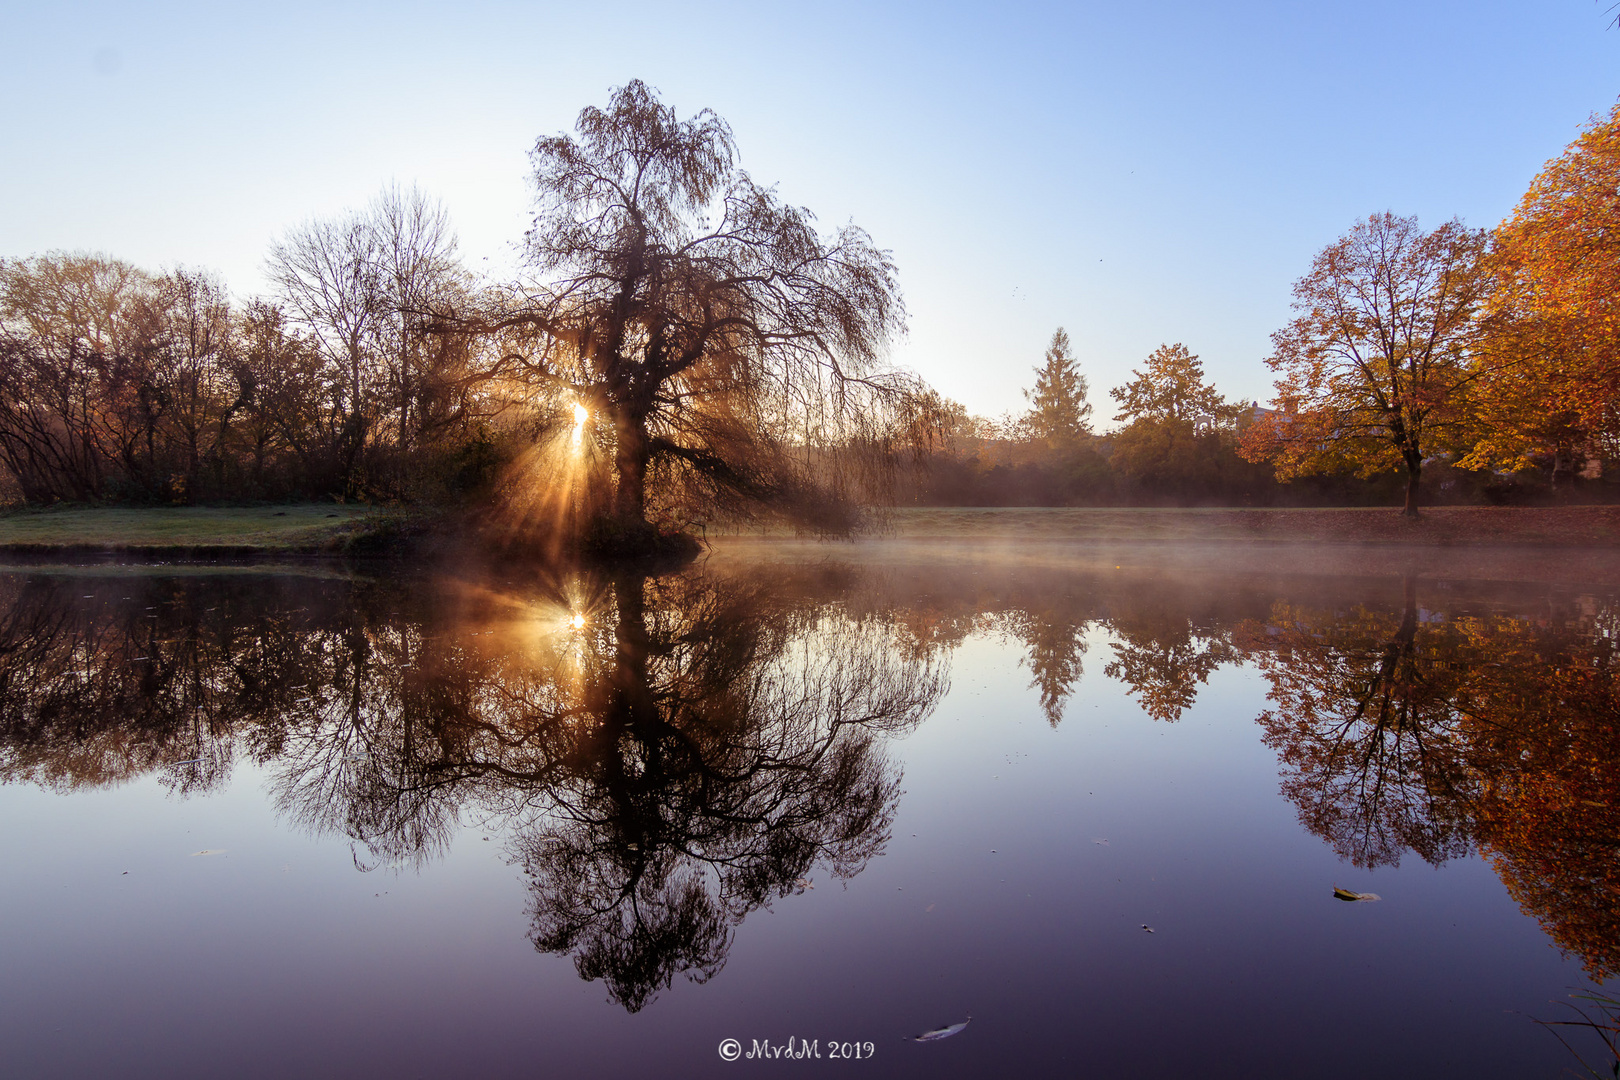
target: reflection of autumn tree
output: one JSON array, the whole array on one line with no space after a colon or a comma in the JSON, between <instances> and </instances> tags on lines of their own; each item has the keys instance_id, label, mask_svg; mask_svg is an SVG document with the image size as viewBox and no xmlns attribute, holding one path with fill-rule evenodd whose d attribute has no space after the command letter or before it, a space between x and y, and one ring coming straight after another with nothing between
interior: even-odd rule
<instances>
[{"instance_id":1,"label":"reflection of autumn tree","mask_svg":"<svg viewBox=\"0 0 1620 1080\"><path fill-rule=\"evenodd\" d=\"M1466 768L1455 703L1464 673L1455 626L1422 624L1413 581L1408 581L1404 610L1396 613L1359 607L1340 613L1315 611L1279 601L1265 626L1247 626L1248 654L1271 684L1272 707L1260 717L1266 744L1278 751L1283 767L1283 792L1300 807L1301 821L1357 866L1395 865L1406 848L1435 864L1467 853L1471 845L1467 806L1476 782Z\"/></svg>"},{"instance_id":2,"label":"reflection of autumn tree","mask_svg":"<svg viewBox=\"0 0 1620 1080\"><path fill-rule=\"evenodd\" d=\"M1103 669L1106 676L1124 682L1146 713L1156 720L1174 722L1195 701L1199 688L1219 666L1232 662L1234 655L1223 631L1213 626L1204 626L1188 613L1186 603L1174 603L1157 595L1138 605L1119 605L1108 624L1117 639L1112 646L1116 657Z\"/></svg>"},{"instance_id":3,"label":"reflection of autumn tree","mask_svg":"<svg viewBox=\"0 0 1620 1080\"><path fill-rule=\"evenodd\" d=\"M1173 720L1223 658L1252 661L1271 685L1263 726L1304 824L1360 865L1394 864L1408 849L1436 863L1477 846L1560 947L1583 957L1597 979L1620 970L1620 692L1615 677L1620 622L1612 605L1539 596L1534 619L1463 604L1426 612L1414 587L1388 605L1275 601L1276 591L1193 591L1188 584L1024 571L1016 579L876 569L837 576L822 567L649 579L574 576L516 590L483 581L380 583L317 575L0 574L0 779L66 790L154 774L178 792L200 792L220 783L236 760L262 763L281 812L299 825L352 838L357 866L411 865L434 857L468 818L512 825L511 856L528 874L534 944L565 954L628 1008L642 1008L680 973L702 980L720 969L740 921L814 874L854 875L886 842L899 777L883 751L883 733L917 722L942 694L945 656L968 633L1000 630L1022 643L1046 704L1060 711L1078 676L1084 628L1099 618L1116 641L1108 675L1123 680L1151 716Z\"/></svg>"},{"instance_id":4,"label":"reflection of autumn tree","mask_svg":"<svg viewBox=\"0 0 1620 1080\"><path fill-rule=\"evenodd\" d=\"M1267 623L1240 627L1237 642L1271 682L1273 707L1259 718L1284 765L1283 791L1300 807L1301 820L1359 866L1394 865L1408 848L1434 864L1479 846L1523 908L1537 919L1559 947L1580 956L1596 980L1620 972L1620 745L1620 682L1614 609L1533 620L1489 613L1442 618L1419 609L1411 583L1400 613L1357 608L1336 613L1278 603Z\"/></svg>"},{"instance_id":5,"label":"reflection of autumn tree","mask_svg":"<svg viewBox=\"0 0 1620 1080\"><path fill-rule=\"evenodd\" d=\"M1603 980L1620 972L1620 677L1620 620L1612 607L1599 615L1600 626L1540 626L1524 621L1499 621L1488 641L1491 660L1484 666L1473 760L1483 779L1476 815L1480 843L1515 899L1540 922L1560 948L1580 955L1593 979Z\"/></svg>"},{"instance_id":6,"label":"reflection of autumn tree","mask_svg":"<svg viewBox=\"0 0 1620 1080\"><path fill-rule=\"evenodd\" d=\"M1058 595L1010 612L1007 622L1010 631L1022 641L1028 652L1024 662L1032 672L1031 687L1038 690L1042 709L1051 726L1056 728L1061 720L1067 699L1083 674L1083 657L1087 649L1085 633L1091 614L1078 598L1067 595Z\"/></svg>"}]
</instances>

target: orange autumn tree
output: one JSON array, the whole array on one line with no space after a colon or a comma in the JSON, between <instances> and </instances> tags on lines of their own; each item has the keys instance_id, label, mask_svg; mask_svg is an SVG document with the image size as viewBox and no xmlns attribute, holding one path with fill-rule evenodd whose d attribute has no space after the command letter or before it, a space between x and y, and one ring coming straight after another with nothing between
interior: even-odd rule
<instances>
[{"instance_id":1,"label":"orange autumn tree","mask_svg":"<svg viewBox=\"0 0 1620 1080\"><path fill-rule=\"evenodd\" d=\"M1496 229L1488 262L1492 283L1482 352L1498 362L1476 388L1482 423L1478 443L1463 463L1471 467L1524 467L1552 458L1554 479L1569 475L1586 456L1620 448L1620 205L1620 108L1618 104L1605 120L1595 121L1561 156L1546 163L1512 215Z\"/></svg>"},{"instance_id":2,"label":"orange autumn tree","mask_svg":"<svg viewBox=\"0 0 1620 1080\"><path fill-rule=\"evenodd\" d=\"M1363 477L1403 469L1407 478L1405 513L1415 516L1423 462L1465 428L1469 386L1484 374L1472 351L1484 282L1478 268L1486 234L1453 220L1425 233L1415 217L1373 214L1316 255L1310 271L1293 286L1295 320L1273 335L1274 353L1266 362L1279 376L1275 401L1278 411L1247 428L1238 450L1248 461L1273 463L1280 481L1311 474L1352 472Z\"/></svg>"}]
</instances>

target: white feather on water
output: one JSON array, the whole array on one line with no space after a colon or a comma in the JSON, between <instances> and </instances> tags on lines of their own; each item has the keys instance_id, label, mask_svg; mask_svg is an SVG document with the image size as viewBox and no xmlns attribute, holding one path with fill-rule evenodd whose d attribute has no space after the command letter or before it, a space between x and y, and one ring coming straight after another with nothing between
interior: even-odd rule
<instances>
[{"instance_id":1,"label":"white feather on water","mask_svg":"<svg viewBox=\"0 0 1620 1080\"><path fill-rule=\"evenodd\" d=\"M971 1015L963 1021L941 1028L925 1032L915 1037L914 1041L922 1042L940 1040L954 1035L966 1028L971 1020Z\"/></svg>"}]
</instances>

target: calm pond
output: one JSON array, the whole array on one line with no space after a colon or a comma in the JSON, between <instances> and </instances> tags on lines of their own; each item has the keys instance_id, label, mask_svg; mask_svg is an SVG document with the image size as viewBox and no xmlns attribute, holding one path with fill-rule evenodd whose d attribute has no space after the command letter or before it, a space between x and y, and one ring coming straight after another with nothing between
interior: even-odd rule
<instances>
[{"instance_id":1,"label":"calm pond","mask_svg":"<svg viewBox=\"0 0 1620 1080\"><path fill-rule=\"evenodd\" d=\"M1592 1030L1536 1023L1578 1018L1565 1003L1620 971L1620 597L1604 554L1327 553L1315 559L1244 550L1125 552L742 543L682 572L660 575L355 566L12 566L0 572L0 1073L9 1076L711 1076L794 1072L881 1076L1556 1077L1581 1064L1555 1031L1607 1076L1611 1059Z\"/></svg>"}]
</instances>

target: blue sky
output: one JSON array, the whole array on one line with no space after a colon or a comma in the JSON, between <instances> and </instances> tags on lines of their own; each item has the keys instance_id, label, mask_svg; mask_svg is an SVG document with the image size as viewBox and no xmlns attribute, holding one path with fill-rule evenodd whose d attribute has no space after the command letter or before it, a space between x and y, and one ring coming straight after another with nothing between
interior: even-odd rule
<instances>
[{"instance_id":1,"label":"blue sky","mask_svg":"<svg viewBox=\"0 0 1620 1080\"><path fill-rule=\"evenodd\" d=\"M632 77L647 81L684 115L708 106L731 122L747 169L832 226L852 219L895 253L911 319L895 358L977 413L1015 412L1054 327L1069 329L1099 417L1110 415L1108 395L1159 343L1181 341L1202 357L1217 386L1233 398L1269 397L1268 336L1289 318L1289 290L1314 253L1367 213L1386 210L1489 227L1508 214L1536 171L1620 97L1620 34L1595 0L998 4L537 3L389 4L22 4L9 2L0 47L0 257L63 250L100 250L154 269L179 264L217 269L239 297L263 292L262 261L269 242L294 223L361 204L387 182L413 183L446 202L473 267L505 265L527 222L526 152L537 136L571 128L576 113Z\"/></svg>"}]
</instances>

